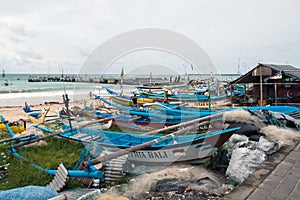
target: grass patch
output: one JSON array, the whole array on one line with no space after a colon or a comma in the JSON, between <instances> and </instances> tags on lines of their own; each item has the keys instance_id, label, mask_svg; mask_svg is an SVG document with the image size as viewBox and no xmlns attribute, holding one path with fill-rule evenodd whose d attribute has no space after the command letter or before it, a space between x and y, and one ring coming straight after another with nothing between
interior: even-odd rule
<instances>
[{"instance_id":1,"label":"grass patch","mask_svg":"<svg viewBox=\"0 0 300 200\"><path fill-rule=\"evenodd\" d=\"M52 130L56 131L60 130L63 124L62 122L58 121L53 121L55 122L50 122L45 124L44 126L49 129Z\"/></svg>"},{"instance_id":2,"label":"grass patch","mask_svg":"<svg viewBox=\"0 0 300 200\"><path fill-rule=\"evenodd\" d=\"M74 166L79 159L83 146L82 144L64 139L58 138L51 138L46 140L48 145L43 146L39 146L24 148L18 148L18 153L27 158L31 162L41 166L46 169L56 169L60 163L63 163L67 169L73 169ZM53 176L48 174L33 167L29 163L10 154L8 148L9 144L0 144L0 153L4 153L6 159L3 159L4 155L1 155L1 160L0 165L10 163L7 166L8 175L4 178L0 180L0 190L4 190L31 185L35 185L44 186L50 182L53 178ZM68 180L67 185L68 188L72 188L82 186L82 185L76 182L72 178Z\"/></svg>"}]
</instances>

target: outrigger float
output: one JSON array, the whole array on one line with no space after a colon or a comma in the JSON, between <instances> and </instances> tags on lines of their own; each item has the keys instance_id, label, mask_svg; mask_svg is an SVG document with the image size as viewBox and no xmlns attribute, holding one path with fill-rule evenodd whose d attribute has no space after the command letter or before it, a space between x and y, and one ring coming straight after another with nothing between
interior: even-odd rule
<instances>
[{"instance_id":1,"label":"outrigger float","mask_svg":"<svg viewBox=\"0 0 300 200\"><path fill-rule=\"evenodd\" d=\"M98 130L92 130L85 127L93 124L111 120L113 117L90 122L80 127L73 127L63 126L63 129L55 132L38 125L36 127L52 133L46 136L21 142L10 146L10 152L15 156L28 162L36 168L52 175L56 174L58 170L45 169L36 164L32 163L26 158L21 155L17 152L18 148L28 144L49 138L54 136L58 136L84 143L92 143L105 149L106 155L101 154L90 160L86 160L82 162L78 170L67 170L68 177L73 177L98 179L104 178L103 169L98 167L100 163L104 165L111 160L128 154L127 160L131 162L150 165L153 164L157 165L161 164L177 162L192 163L202 163L214 154L229 138L238 128L232 128L225 130L214 131L204 134L182 135L188 133L194 126L199 126L207 120L210 120L215 117L222 117L222 114L217 114L175 125L161 129L148 132L144 134L137 134L117 133ZM161 132L174 130L178 128L182 128L166 135L160 135Z\"/></svg>"}]
</instances>

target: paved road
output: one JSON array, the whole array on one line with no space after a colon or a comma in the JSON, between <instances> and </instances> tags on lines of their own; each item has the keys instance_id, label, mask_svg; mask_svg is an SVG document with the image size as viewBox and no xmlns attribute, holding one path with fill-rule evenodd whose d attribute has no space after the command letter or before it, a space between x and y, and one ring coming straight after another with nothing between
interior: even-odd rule
<instances>
[{"instance_id":1,"label":"paved road","mask_svg":"<svg viewBox=\"0 0 300 200\"><path fill-rule=\"evenodd\" d=\"M291 151L287 156L273 171L251 194L248 198L248 200L300 200L300 143L293 151Z\"/></svg>"}]
</instances>

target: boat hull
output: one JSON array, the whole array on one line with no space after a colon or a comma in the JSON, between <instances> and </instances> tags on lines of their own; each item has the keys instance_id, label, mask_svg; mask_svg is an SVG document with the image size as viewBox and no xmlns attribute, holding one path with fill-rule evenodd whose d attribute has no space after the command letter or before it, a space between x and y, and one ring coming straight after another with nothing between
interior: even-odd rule
<instances>
[{"instance_id":1,"label":"boat hull","mask_svg":"<svg viewBox=\"0 0 300 200\"><path fill-rule=\"evenodd\" d=\"M128 106L133 106L133 104L132 100L125 98L120 97L122 96L110 96L111 100L121 105ZM141 106L145 103L149 103L153 102L153 99L149 98L138 98L137 101L138 105Z\"/></svg>"},{"instance_id":2,"label":"boat hull","mask_svg":"<svg viewBox=\"0 0 300 200\"><path fill-rule=\"evenodd\" d=\"M213 155L230 137L238 128L233 129L222 130L209 133L205 135L197 134L193 135L177 136L172 137L153 144L150 146L140 150L129 152L128 161L139 164L154 165L158 165L176 163L201 163ZM92 130L88 129L80 129L79 133L75 130L62 134L62 136L75 140L78 140L84 142L88 142L92 139L95 144L100 146L106 150L106 152L114 152L136 146L158 138L161 136L150 136L135 134L118 133Z\"/></svg>"},{"instance_id":3,"label":"boat hull","mask_svg":"<svg viewBox=\"0 0 300 200\"><path fill-rule=\"evenodd\" d=\"M26 130L25 126L23 125L25 124L19 124L13 125L9 124L10 129L15 133L20 133ZM6 127L2 122L0 125L0 130L8 131Z\"/></svg>"}]
</instances>

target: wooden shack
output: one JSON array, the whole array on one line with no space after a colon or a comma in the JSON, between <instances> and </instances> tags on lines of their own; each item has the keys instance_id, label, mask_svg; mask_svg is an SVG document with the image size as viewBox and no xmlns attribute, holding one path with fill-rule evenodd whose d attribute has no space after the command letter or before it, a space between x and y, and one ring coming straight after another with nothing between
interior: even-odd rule
<instances>
[{"instance_id":1,"label":"wooden shack","mask_svg":"<svg viewBox=\"0 0 300 200\"><path fill-rule=\"evenodd\" d=\"M290 65L270 64L265 64L259 63L256 67L251 70L244 75L231 82L232 86L239 84L245 85L245 88L252 88L252 97L257 100L257 104L260 105L270 104L277 105L300 105L300 69Z\"/></svg>"}]
</instances>

